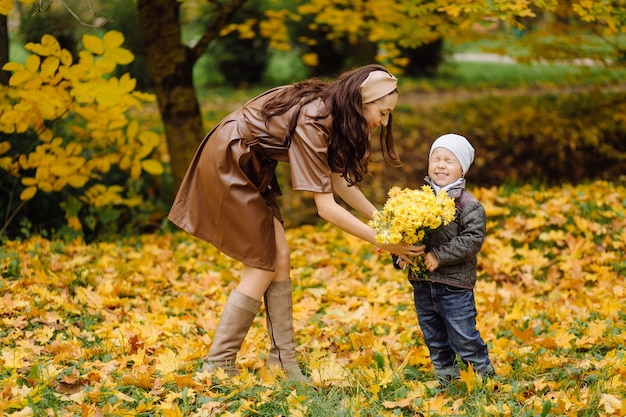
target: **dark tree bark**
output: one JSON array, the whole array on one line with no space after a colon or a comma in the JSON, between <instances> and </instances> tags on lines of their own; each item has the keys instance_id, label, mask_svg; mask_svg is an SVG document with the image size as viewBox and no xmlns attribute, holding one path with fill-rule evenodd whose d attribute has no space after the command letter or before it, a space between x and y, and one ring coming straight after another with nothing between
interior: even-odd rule
<instances>
[{"instance_id":1,"label":"dark tree bark","mask_svg":"<svg viewBox=\"0 0 626 417\"><path fill-rule=\"evenodd\" d=\"M199 105L193 83L192 74L193 66L209 44L218 36L220 31L233 17L246 0L233 0L217 9L214 17L208 25L200 41L193 47L188 47L182 43L179 15L181 3L177 0L137 0L139 19L148 66L149 76L157 98L171 160L171 165L174 187L178 189L188 165L205 133Z\"/></svg>"},{"instance_id":2,"label":"dark tree bark","mask_svg":"<svg viewBox=\"0 0 626 417\"><path fill-rule=\"evenodd\" d=\"M8 25L8 20L6 15L0 15L0 81L0 85L7 85L11 74L8 72L1 69L9 60L9 48Z\"/></svg>"}]
</instances>

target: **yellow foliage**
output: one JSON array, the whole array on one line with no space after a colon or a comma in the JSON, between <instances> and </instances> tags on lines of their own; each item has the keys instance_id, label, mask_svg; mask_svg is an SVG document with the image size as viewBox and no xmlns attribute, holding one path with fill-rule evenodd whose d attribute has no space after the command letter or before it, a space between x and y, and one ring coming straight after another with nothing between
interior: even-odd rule
<instances>
[{"instance_id":1,"label":"yellow foliage","mask_svg":"<svg viewBox=\"0 0 626 417\"><path fill-rule=\"evenodd\" d=\"M388 254L379 254L372 246L329 226L307 226L285 231L292 250L294 313L298 359L311 377L318 394L350 391L350 398L340 405L352 416L368 408L371 415L393 415L394 411L459 415L475 401L489 415L514 415L522 408L539 415L549 401L554 415L574 415L593 401L600 415L622 415L626 371L624 305L626 301L623 255L626 188L621 184L598 181L589 184L541 189L522 188L508 198L500 189L471 190L495 207L505 205L513 214L496 215L487 233L487 244L478 256L480 277L475 288L479 330L488 344L498 377L486 380L476 376L471 367L462 371L455 390L438 390L428 352L421 335L406 274L392 268ZM264 360L269 342L263 319L254 321L239 356L244 373L232 380L219 371L210 375L199 371L229 292L240 282L241 266L208 244L179 231L173 234L144 235L113 242L62 244L39 237L3 243L3 253L14 254L20 268L12 273L10 256L0 257L0 272L3 277L0 299L4 331L0 366L7 377L0 379L0 409L21 411L45 389L59 394L60 414L81 414L89 404L121 414L110 393L120 392L131 412L196 407L198 413L229 409L259 410L269 401L280 401L306 416L313 405L301 389L278 400L273 393L285 383L266 368ZM102 186L88 190L93 204L123 198L119 188ZM564 244L528 236L526 222L543 224L539 228ZM20 383L24 370L40 369L40 377L29 376L29 384ZM59 388L71 389L73 383L82 390L71 400ZM406 366L415 368L419 378L404 377ZM558 223L541 223L558 212ZM566 193L568 205L556 204ZM500 266L508 271L506 279L498 273ZM485 270L486 260L499 263ZM597 208L584 215L588 203ZM194 404L196 396L205 400Z\"/></svg>"},{"instance_id":2,"label":"yellow foliage","mask_svg":"<svg viewBox=\"0 0 626 417\"><path fill-rule=\"evenodd\" d=\"M136 81L127 73L119 77L108 76L117 66L130 63L135 56L123 47L124 37L120 32L111 31L104 34L103 38L88 34L83 37L84 50L80 51L78 63L74 63L68 50L62 49L58 41L51 35L44 35L39 43L28 43L25 48L32 52L23 64L8 62L3 69L12 72L9 88L4 92L9 99L0 106L0 131L14 136L12 140L38 135L41 142L26 151L2 159L0 167L11 175L21 179L24 188L19 196L22 201L30 200L39 192L60 192L68 188L80 190L89 185L93 185L116 164L132 178L137 180L143 172L153 175L161 175L164 171L160 162L152 157L154 152L162 143L160 134L140 127L136 121L131 121L127 113L130 108L141 109L142 103L155 101L153 96L135 91ZM96 185L79 200L99 207L109 204L137 204L136 198L124 198L124 190L101 190ZM13 146L6 140L0 142L0 155L22 147ZM63 129L63 120L72 117L71 130ZM77 133L72 136L68 131Z\"/></svg>"},{"instance_id":3,"label":"yellow foliage","mask_svg":"<svg viewBox=\"0 0 626 417\"><path fill-rule=\"evenodd\" d=\"M327 0L298 2L297 17L288 17L295 21L307 17L311 22L308 27L318 33L314 36L325 36L328 40L339 39L354 44L363 38L378 43L380 52L375 58L398 74L408 63L408 59L397 59L401 47L417 47L439 39L455 40L489 34L494 28L509 27L524 29L527 22L545 15L558 16L558 22L541 24L542 30L536 31L541 41L537 47L545 48L546 32L555 38L542 52L536 52L537 58L549 58L550 50L558 50L558 59L568 56L572 58L586 58L589 51L582 47L578 52L561 46L572 41L572 33L591 32L606 37L606 45L618 55L620 51L619 43L613 44L612 38L624 32L626 20L623 4L619 2L598 1L534 0L483 1L469 0L394 1L376 0L363 1ZM272 39L284 36L279 29L274 34L266 31ZM309 44L315 39L298 39L302 44Z\"/></svg>"},{"instance_id":4,"label":"yellow foliage","mask_svg":"<svg viewBox=\"0 0 626 417\"><path fill-rule=\"evenodd\" d=\"M36 43L30 42L25 45L25 49L29 50L37 55L46 57L49 56L55 56L60 55L62 49L60 44L54 36L45 33L42 37L41 43Z\"/></svg>"},{"instance_id":5,"label":"yellow foliage","mask_svg":"<svg viewBox=\"0 0 626 417\"><path fill-rule=\"evenodd\" d=\"M94 35L86 34L83 38L83 43L86 49L91 52L97 55L101 55L104 51L104 44L102 40Z\"/></svg>"},{"instance_id":6,"label":"yellow foliage","mask_svg":"<svg viewBox=\"0 0 626 417\"><path fill-rule=\"evenodd\" d=\"M91 187L87 190L81 200L85 201L87 204L99 207L112 204L112 205L121 204L123 200L121 194L123 190L121 186L112 186L108 187L102 184L98 184Z\"/></svg>"},{"instance_id":7,"label":"yellow foliage","mask_svg":"<svg viewBox=\"0 0 626 417\"><path fill-rule=\"evenodd\" d=\"M14 5L14 4L13 0L0 0L0 14L7 15L13 9Z\"/></svg>"},{"instance_id":8,"label":"yellow foliage","mask_svg":"<svg viewBox=\"0 0 626 417\"><path fill-rule=\"evenodd\" d=\"M33 186L30 186L26 188L20 193L20 200L25 201L31 200L33 198L37 191L37 187Z\"/></svg>"},{"instance_id":9,"label":"yellow foliage","mask_svg":"<svg viewBox=\"0 0 626 417\"><path fill-rule=\"evenodd\" d=\"M152 175L159 175L163 173L164 172L164 168L162 164L160 162L153 159L146 159L141 161L141 165L143 170Z\"/></svg>"},{"instance_id":10,"label":"yellow foliage","mask_svg":"<svg viewBox=\"0 0 626 417\"><path fill-rule=\"evenodd\" d=\"M319 62L319 58L317 54L313 53L307 53L302 56L302 60L305 65L313 67L317 66Z\"/></svg>"},{"instance_id":11,"label":"yellow foliage","mask_svg":"<svg viewBox=\"0 0 626 417\"><path fill-rule=\"evenodd\" d=\"M300 16L290 12L287 10L284 9L280 10L267 10L265 13L265 19L259 22L259 31L261 36L270 39L270 47L276 50L290 50L291 48L290 39L286 22L287 18L294 21L300 20Z\"/></svg>"}]
</instances>

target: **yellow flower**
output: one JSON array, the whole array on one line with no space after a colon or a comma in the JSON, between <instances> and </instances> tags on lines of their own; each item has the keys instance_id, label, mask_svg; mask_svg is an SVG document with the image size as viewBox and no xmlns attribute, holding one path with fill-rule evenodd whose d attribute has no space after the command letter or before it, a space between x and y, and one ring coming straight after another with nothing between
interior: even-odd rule
<instances>
[{"instance_id":1,"label":"yellow flower","mask_svg":"<svg viewBox=\"0 0 626 417\"><path fill-rule=\"evenodd\" d=\"M393 187L388 192L388 199L383 208L375 214L370 224L377 232L376 239L379 244L395 244L401 242L412 244L421 244L425 237L426 233L448 224L453 220L456 212L454 199L448 196L445 191L441 191L436 195L430 186L424 185L420 190L404 189Z\"/></svg>"}]
</instances>

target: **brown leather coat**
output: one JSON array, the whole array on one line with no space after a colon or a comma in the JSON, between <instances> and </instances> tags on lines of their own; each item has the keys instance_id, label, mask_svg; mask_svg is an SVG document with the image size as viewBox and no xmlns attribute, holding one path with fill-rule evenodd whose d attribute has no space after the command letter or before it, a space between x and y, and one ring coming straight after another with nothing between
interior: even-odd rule
<instances>
[{"instance_id":1,"label":"brown leather coat","mask_svg":"<svg viewBox=\"0 0 626 417\"><path fill-rule=\"evenodd\" d=\"M318 100L302 107L298 119L298 124L289 147L285 142L286 131L290 120L297 108L271 119L267 125L260 112L263 103L283 87L279 87L251 100L221 121L202 141L190 165L175 199L168 217L176 225L191 234L211 243L222 252L245 264L267 270L275 270L276 250L273 217L282 218L275 199L280 193L275 175L276 164L281 161L290 163L292 189L326 193L332 192L331 173L327 160L328 143L331 135L332 116L317 120L313 117L326 111L324 103Z\"/></svg>"}]
</instances>

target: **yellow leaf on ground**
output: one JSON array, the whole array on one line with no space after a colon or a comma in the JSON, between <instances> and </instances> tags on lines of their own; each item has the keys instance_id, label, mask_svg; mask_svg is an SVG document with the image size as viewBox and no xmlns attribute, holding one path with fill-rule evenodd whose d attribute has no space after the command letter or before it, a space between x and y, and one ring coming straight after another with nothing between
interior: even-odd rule
<instances>
[{"instance_id":1,"label":"yellow leaf on ground","mask_svg":"<svg viewBox=\"0 0 626 417\"><path fill-rule=\"evenodd\" d=\"M470 363L467 370L460 369L460 379L465 383L468 390L468 392L472 392L476 385L477 375L473 369L473 367Z\"/></svg>"},{"instance_id":2,"label":"yellow leaf on ground","mask_svg":"<svg viewBox=\"0 0 626 417\"><path fill-rule=\"evenodd\" d=\"M123 376L122 379L125 383L136 386L148 389L152 388L154 382L154 378L152 376L153 371L147 367L142 365L134 369L130 373Z\"/></svg>"},{"instance_id":3,"label":"yellow leaf on ground","mask_svg":"<svg viewBox=\"0 0 626 417\"><path fill-rule=\"evenodd\" d=\"M176 371L182 364L180 356L175 352L167 348L164 352L156 356L155 369L165 375L166 374Z\"/></svg>"},{"instance_id":4,"label":"yellow leaf on ground","mask_svg":"<svg viewBox=\"0 0 626 417\"><path fill-rule=\"evenodd\" d=\"M600 405L604 407L604 410L612 415L625 415L622 413L626 412L625 405L626 407L625 401L612 394L601 394Z\"/></svg>"}]
</instances>

